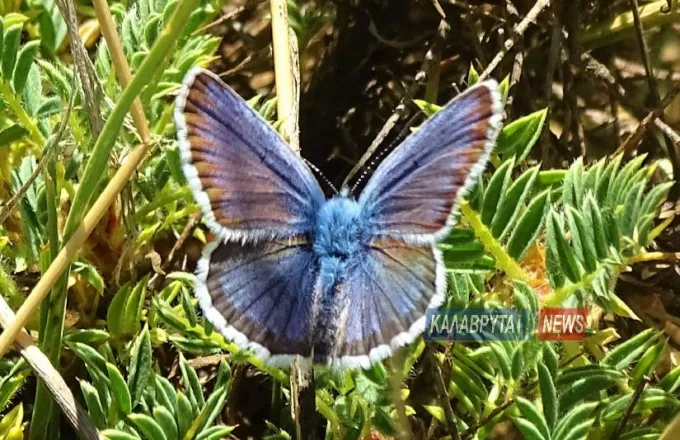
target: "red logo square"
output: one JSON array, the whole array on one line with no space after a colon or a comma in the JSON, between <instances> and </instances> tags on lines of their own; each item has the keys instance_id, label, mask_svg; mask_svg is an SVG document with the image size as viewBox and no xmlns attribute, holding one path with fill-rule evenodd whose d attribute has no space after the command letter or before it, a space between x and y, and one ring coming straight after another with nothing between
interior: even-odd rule
<instances>
[{"instance_id":1,"label":"red logo square","mask_svg":"<svg viewBox=\"0 0 680 440\"><path fill-rule=\"evenodd\" d=\"M585 308L544 308L540 310L538 333L538 340L545 341L568 341L581 340L585 338L587 326L587 316L588 310Z\"/></svg>"}]
</instances>

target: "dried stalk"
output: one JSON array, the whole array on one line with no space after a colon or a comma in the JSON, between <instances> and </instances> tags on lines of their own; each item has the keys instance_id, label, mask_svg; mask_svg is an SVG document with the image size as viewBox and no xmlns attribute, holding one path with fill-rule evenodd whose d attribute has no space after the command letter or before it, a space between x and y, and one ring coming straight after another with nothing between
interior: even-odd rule
<instances>
[{"instance_id":1,"label":"dried stalk","mask_svg":"<svg viewBox=\"0 0 680 440\"><path fill-rule=\"evenodd\" d=\"M68 421L81 438L87 440L98 440L102 439L87 413L79 404L68 386L56 369L51 364L49 360L34 343L32 338L27 331L22 328L17 337L18 342L21 346L20 353L42 382L51 393ZM2 296L0 296L0 324L5 328L15 320L15 315Z\"/></svg>"},{"instance_id":2,"label":"dried stalk","mask_svg":"<svg viewBox=\"0 0 680 440\"><path fill-rule=\"evenodd\" d=\"M131 80L131 73L130 68L123 50L122 44L118 35L115 24L107 3L105 0L93 0L94 9L110 54L118 78L122 88L126 88L129 84ZM130 111L136 128L139 134L143 144L147 145L151 143L151 137L148 123L143 111L142 105L140 99L136 98L132 104Z\"/></svg>"}]
</instances>

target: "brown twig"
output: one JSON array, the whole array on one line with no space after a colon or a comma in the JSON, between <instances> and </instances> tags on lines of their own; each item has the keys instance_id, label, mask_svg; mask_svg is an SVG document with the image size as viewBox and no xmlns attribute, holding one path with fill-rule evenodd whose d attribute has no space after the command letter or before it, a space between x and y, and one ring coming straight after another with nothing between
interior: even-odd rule
<instances>
[{"instance_id":1,"label":"brown twig","mask_svg":"<svg viewBox=\"0 0 680 440\"><path fill-rule=\"evenodd\" d=\"M87 440L98 440L102 439L87 413L80 405L64 380L48 359L34 343L32 338L24 328L17 336L17 341L20 345L20 353L38 377L51 393L66 418L81 438ZM2 296L0 296L0 324L5 328L14 321L15 315Z\"/></svg>"},{"instance_id":2,"label":"brown twig","mask_svg":"<svg viewBox=\"0 0 680 440\"><path fill-rule=\"evenodd\" d=\"M644 65L649 89L653 104L657 104L660 99L660 95L658 89L651 65L648 46L644 37L644 30L641 18L640 17L638 1L636 0L630 0L631 10L633 15L636 33L640 50Z\"/></svg>"},{"instance_id":3,"label":"brown twig","mask_svg":"<svg viewBox=\"0 0 680 440\"><path fill-rule=\"evenodd\" d=\"M66 24L69 37L70 50L74 60L75 69L79 77L83 88L84 100L85 106L92 131L97 138L102 128L102 118L98 98L101 92L99 82L94 67L86 49L80 36L76 8L73 0L57 0L56 3Z\"/></svg>"},{"instance_id":4,"label":"brown twig","mask_svg":"<svg viewBox=\"0 0 680 440\"><path fill-rule=\"evenodd\" d=\"M441 405L443 409L449 433L453 440L459 440L462 439L458 430L455 415L450 400L447 387L443 377L442 371L438 361L434 355L434 351L430 349L428 351L430 363L434 370L435 382Z\"/></svg>"},{"instance_id":5,"label":"brown twig","mask_svg":"<svg viewBox=\"0 0 680 440\"><path fill-rule=\"evenodd\" d=\"M516 402L512 399L505 402L500 406L495 409L484 419L472 425L462 433L463 435L463 440L470 440L479 429L487 424L513 404Z\"/></svg>"},{"instance_id":6,"label":"brown twig","mask_svg":"<svg viewBox=\"0 0 680 440\"><path fill-rule=\"evenodd\" d=\"M539 14L550 4L551 0L538 0L530 10L522 21L514 28L511 36L504 42L503 47L494 57L487 67L480 75L480 81L482 81L489 77L492 72L498 66L505 56L515 44L516 40L522 37L524 33L530 24L535 21Z\"/></svg>"},{"instance_id":7,"label":"brown twig","mask_svg":"<svg viewBox=\"0 0 680 440\"><path fill-rule=\"evenodd\" d=\"M623 415L617 424L615 429L610 438L610 440L617 440L623 432L625 426L640 398L642 393L647 385L648 379L644 377L638 384L632 397Z\"/></svg>"},{"instance_id":8,"label":"brown twig","mask_svg":"<svg viewBox=\"0 0 680 440\"><path fill-rule=\"evenodd\" d=\"M616 151L615 155L622 152L626 155L631 154L649 128L663 113L665 109L675 98L680 92L680 84L677 84L652 111L648 113L635 130Z\"/></svg>"}]
</instances>

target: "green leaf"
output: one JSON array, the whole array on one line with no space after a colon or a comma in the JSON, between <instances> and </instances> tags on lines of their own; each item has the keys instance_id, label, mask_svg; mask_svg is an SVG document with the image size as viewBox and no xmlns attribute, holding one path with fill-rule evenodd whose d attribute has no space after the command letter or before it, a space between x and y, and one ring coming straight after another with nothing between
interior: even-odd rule
<instances>
[{"instance_id":1,"label":"green leaf","mask_svg":"<svg viewBox=\"0 0 680 440\"><path fill-rule=\"evenodd\" d=\"M556 391L552 376L547 366L542 362L540 362L537 367L538 373L538 379L545 419L549 432L552 432L556 425L559 411Z\"/></svg>"},{"instance_id":2,"label":"green leaf","mask_svg":"<svg viewBox=\"0 0 680 440\"><path fill-rule=\"evenodd\" d=\"M546 108L517 119L504 127L499 135L497 143L497 151L502 154L506 155L513 154L518 163L524 160L528 155L540 137L547 115L548 108Z\"/></svg>"},{"instance_id":3,"label":"green leaf","mask_svg":"<svg viewBox=\"0 0 680 440\"><path fill-rule=\"evenodd\" d=\"M425 115L429 118L441 109L441 106L422 100L417 99L413 101Z\"/></svg>"},{"instance_id":4,"label":"green leaf","mask_svg":"<svg viewBox=\"0 0 680 440\"><path fill-rule=\"evenodd\" d=\"M667 373L659 383L658 386L661 389L666 391L670 393L674 393L680 386L680 366L677 366L672 370Z\"/></svg>"},{"instance_id":5,"label":"green leaf","mask_svg":"<svg viewBox=\"0 0 680 440\"><path fill-rule=\"evenodd\" d=\"M612 183L617 173L622 160L622 154L615 156L605 168L598 182L596 194L597 201L603 206L605 205Z\"/></svg>"},{"instance_id":6,"label":"green leaf","mask_svg":"<svg viewBox=\"0 0 680 440\"><path fill-rule=\"evenodd\" d=\"M168 439L174 439L178 438L178 432L176 423L173 415L168 409L163 406L155 406L153 409L153 416L155 420L159 425Z\"/></svg>"},{"instance_id":7,"label":"green leaf","mask_svg":"<svg viewBox=\"0 0 680 440\"><path fill-rule=\"evenodd\" d=\"M452 366L451 380L456 382L461 389L466 392L467 395L474 396L481 401L485 401L488 397L488 393L484 384L478 376L467 366L461 363L460 364L454 363Z\"/></svg>"},{"instance_id":8,"label":"green leaf","mask_svg":"<svg viewBox=\"0 0 680 440\"><path fill-rule=\"evenodd\" d=\"M19 140L26 136L29 132L24 127L18 124L14 124L4 129L0 130L0 147L7 145L11 143Z\"/></svg>"},{"instance_id":9,"label":"green leaf","mask_svg":"<svg viewBox=\"0 0 680 440\"><path fill-rule=\"evenodd\" d=\"M89 263L79 261L79 262L74 263L74 267L73 272L81 275L99 294L103 294L105 287L105 282L103 278L99 272L96 267Z\"/></svg>"},{"instance_id":10,"label":"green leaf","mask_svg":"<svg viewBox=\"0 0 680 440\"><path fill-rule=\"evenodd\" d=\"M109 333L103 330L92 328L89 329L69 329L65 330L64 336L64 340L68 342L80 342L86 344L95 344L103 342L109 339Z\"/></svg>"},{"instance_id":11,"label":"green leaf","mask_svg":"<svg viewBox=\"0 0 680 440\"><path fill-rule=\"evenodd\" d=\"M65 39L67 32L67 28L65 23L58 8L53 0L36 0L37 3L42 6L43 10L38 17L38 21L40 25L40 31L42 39L46 47L54 54Z\"/></svg>"},{"instance_id":12,"label":"green leaf","mask_svg":"<svg viewBox=\"0 0 680 440\"><path fill-rule=\"evenodd\" d=\"M5 25L4 24L4 20L2 16L0 16L0 59L2 59L4 44L4 33L5 35L4 29Z\"/></svg>"},{"instance_id":13,"label":"green leaf","mask_svg":"<svg viewBox=\"0 0 680 440\"><path fill-rule=\"evenodd\" d=\"M210 426L221 412L224 406L228 394L228 390L227 386L223 386L213 391L198 416L193 422L188 432L188 437L193 437L195 434L203 431L205 427Z\"/></svg>"},{"instance_id":14,"label":"green leaf","mask_svg":"<svg viewBox=\"0 0 680 440\"><path fill-rule=\"evenodd\" d=\"M131 286L130 283L126 283L117 291L112 300L107 311L107 326L112 335L118 336L124 333L123 320L124 312L127 300L131 290Z\"/></svg>"},{"instance_id":15,"label":"green leaf","mask_svg":"<svg viewBox=\"0 0 680 440\"><path fill-rule=\"evenodd\" d=\"M185 357L180 353L180 368L182 375L184 387L188 398L192 405L192 406L195 415L204 407L205 402L200 383L196 372L187 361Z\"/></svg>"},{"instance_id":16,"label":"green leaf","mask_svg":"<svg viewBox=\"0 0 680 440\"><path fill-rule=\"evenodd\" d=\"M13 86L16 93L21 94L26 83L30 69L33 64L34 58L39 49L40 41L34 40L25 44L19 53L13 73Z\"/></svg>"},{"instance_id":17,"label":"green leaf","mask_svg":"<svg viewBox=\"0 0 680 440\"><path fill-rule=\"evenodd\" d=\"M100 429L106 427L107 423L106 416L97 391L92 385L82 379L79 382L82 394L90 416L96 427Z\"/></svg>"},{"instance_id":18,"label":"green leaf","mask_svg":"<svg viewBox=\"0 0 680 440\"><path fill-rule=\"evenodd\" d=\"M570 167L564 179L562 193L562 197L564 205L571 205L576 207L580 207L583 188L582 179L583 181L583 166L582 157L579 157Z\"/></svg>"},{"instance_id":19,"label":"green leaf","mask_svg":"<svg viewBox=\"0 0 680 440\"><path fill-rule=\"evenodd\" d=\"M640 428L638 429L634 429L621 435L620 440L658 440L661 432L654 428Z\"/></svg>"},{"instance_id":20,"label":"green leaf","mask_svg":"<svg viewBox=\"0 0 680 440\"><path fill-rule=\"evenodd\" d=\"M632 414L637 414L654 409L661 408L672 411L678 409L680 402L671 395L662 390L650 387L643 390L633 410ZM622 418L630 403L634 392L631 392L626 395L618 398L609 403L603 410L600 417L605 421L614 421Z\"/></svg>"},{"instance_id":21,"label":"green leaf","mask_svg":"<svg viewBox=\"0 0 680 440\"><path fill-rule=\"evenodd\" d=\"M609 250L603 222L597 202L591 192L585 196L583 214L584 223L586 227L591 228L594 239L594 245L598 259L603 259L608 256Z\"/></svg>"},{"instance_id":22,"label":"green leaf","mask_svg":"<svg viewBox=\"0 0 680 440\"><path fill-rule=\"evenodd\" d=\"M19 46L22 29L22 25L13 25L6 30L4 37L4 46L2 59L0 63L0 67L2 67L2 73L3 77L6 81L10 81L12 79L13 71L19 49Z\"/></svg>"},{"instance_id":23,"label":"green leaf","mask_svg":"<svg viewBox=\"0 0 680 440\"><path fill-rule=\"evenodd\" d=\"M114 429L107 429L99 433L107 440L140 440L137 436L118 430Z\"/></svg>"},{"instance_id":24,"label":"green leaf","mask_svg":"<svg viewBox=\"0 0 680 440\"><path fill-rule=\"evenodd\" d=\"M543 360L546 366L550 372L553 379L558 376L559 368L559 363L557 354L551 343L546 343L543 347Z\"/></svg>"},{"instance_id":25,"label":"green leaf","mask_svg":"<svg viewBox=\"0 0 680 440\"><path fill-rule=\"evenodd\" d=\"M511 361L512 377L515 381L519 380L524 370L524 359L522 351L523 347L522 344L518 344L513 351Z\"/></svg>"},{"instance_id":26,"label":"green leaf","mask_svg":"<svg viewBox=\"0 0 680 440\"><path fill-rule=\"evenodd\" d=\"M233 431L236 427L222 425L218 425L206 429L197 435L196 440L220 440L228 437Z\"/></svg>"},{"instance_id":27,"label":"green leaf","mask_svg":"<svg viewBox=\"0 0 680 440\"><path fill-rule=\"evenodd\" d=\"M544 437L540 432L538 428L529 421L525 419L520 418L516 418L514 421L522 435L525 440L549 440L549 438Z\"/></svg>"},{"instance_id":28,"label":"green leaf","mask_svg":"<svg viewBox=\"0 0 680 440\"><path fill-rule=\"evenodd\" d=\"M563 411L571 409L573 406L596 396L601 392L617 385L619 381L608 377L600 376L593 376L574 381L565 391L560 394L558 407Z\"/></svg>"},{"instance_id":29,"label":"green leaf","mask_svg":"<svg viewBox=\"0 0 680 440\"><path fill-rule=\"evenodd\" d=\"M566 434L562 440L585 440L589 433L592 425L595 419L590 419L577 425L572 427Z\"/></svg>"},{"instance_id":30,"label":"green leaf","mask_svg":"<svg viewBox=\"0 0 680 440\"><path fill-rule=\"evenodd\" d=\"M126 333L133 334L139 331L140 323L142 316L143 306L147 291L147 284L151 274L148 274L135 285L126 301L123 312L122 321L122 330Z\"/></svg>"},{"instance_id":31,"label":"green leaf","mask_svg":"<svg viewBox=\"0 0 680 440\"><path fill-rule=\"evenodd\" d=\"M471 63L468 73L467 82L469 87L479 82L479 75L478 73L472 64Z\"/></svg>"},{"instance_id":32,"label":"green leaf","mask_svg":"<svg viewBox=\"0 0 680 440\"><path fill-rule=\"evenodd\" d=\"M550 432L547 423L543 416L538 410L534 404L521 396L515 396L515 402L521 413L523 418L530 422L539 432L543 438L550 439Z\"/></svg>"},{"instance_id":33,"label":"green leaf","mask_svg":"<svg viewBox=\"0 0 680 440\"><path fill-rule=\"evenodd\" d=\"M494 354L496 358L504 378L507 380L511 379L512 375L511 364L511 360L503 346L497 342L492 342L488 344Z\"/></svg>"},{"instance_id":34,"label":"green leaf","mask_svg":"<svg viewBox=\"0 0 680 440\"><path fill-rule=\"evenodd\" d=\"M587 421L592 413L599 403L600 402L591 402L576 406L572 409L561 419L553 433L552 438L554 440L564 440L569 434L574 427Z\"/></svg>"},{"instance_id":35,"label":"green leaf","mask_svg":"<svg viewBox=\"0 0 680 440\"><path fill-rule=\"evenodd\" d=\"M61 98L58 96L53 96L43 100L38 109L35 115L39 118L45 118L59 114L64 111Z\"/></svg>"},{"instance_id":36,"label":"green leaf","mask_svg":"<svg viewBox=\"0 0 680 440\"><path fill-rule=\"evenodd\" d=\"M148 327L146 325L142 331L136 339L131 350L131 361L127 384L130 391L133 409L139 403L146 388L151 373L152 361L152 349Z\"/></svg>"},{"instance_id":37,"label":"green leaf","mask_svg":"<svg viewBox=\"0 0 680 440\"><path fill-rule=\"evenodd\" d=\"M507 252L514 260L520 260L524 254L539 235L547 212L548 202L551 189L546 189L535 197L530 203L519 219L516 226L512 232L507 245Z\"/></svg>"},{"instance_id":38,"label":"green leaf","mask_svg":"<svg viewBox=\"0 0 680 440\"><path fill-rule=\"evenodd\" d=\"M597 252L595 248L595 233L591 225L587 224L579 212L571 206L566 206L565 211L567 220L571 234L572 242L580 261L583 265L588 273L594 272L597 267ZM588 216L588 221L592 218Z\"/></svg>"},{"instance_id":39,"label":"green leaf","mask_svg":"<svg viewBox=\"0 0 680 440\"><path fill-rule=\"evenodd\" d=\"M106 364L106 359L98 352L90 346L79 342L69 343L69 347L73 350L80 359L83 360L90 373L94 378L103 379L108 384L109 382Z\"/></svg>"},{"instance_id":40,"label":"green leaf","mask_svg":"<svg viewBox=\"0 0 680 440\"><path fill-rule=\"evenodd\" d=\"M617 370L621 370L629 365L643 353L647 348L661 333L656 333L654 329L647 329L636 335L625 342L617 346L602 359L602 364L610 366Z\"/></svg>"},{"instance_id":41,"label":"green leaf","mask_svg":"<svg viewBox=\"0 0 680 440\"><path fill-rule=\"evenodd\" d=\"M152 418L144 414L139 414L133 413L128 416L128 418L143 435L148 440L168 440L164 432L158 423Z\"/></svg>"},{"instance_id":42,"label":"green leaf","mask_svg":"<svg viewBox=\"0 0 680 440\"><path fill-rule=\"evenodd\" d=\"M108 377L109 377L114 398L117 403L119 408L124 415L130 414L132 410L132 404L130 392L121 373L115 365L107 362L106 366L108 371Z\"/></svg>"},{"instance_id":43,"label":"green leaf","mask_svg":"<svg viewBox=\"0 0 680 440\"><path fill-rule=\"evenodd\" d=\"M614 381L621 380L624 378L622 374L619 370L599 364L591 364L589 365L573 367L562 370L555 381L556 385L559 387L571 387L573 383L581 379L591 378L595 377L609 379Z\"/></svg>"},{"instance_id":44,"label":"green leaf","mask_svg":"<svg viewBox=\"0 0 680 440\"><path fill-rule=\"evenodd\" d=\"M485 191L482 206L481 216L482 222L486 225L490 225L495 214L502 196L504 195L510 180L512 168L514 167L514 159L510 159L502 164L493 175Z\"/></svg>"},{"instance_id":45,"label":"green leaf","mask_svg":"<svg viewBox=\"0 0 680 440\"><path fill-rule=\"evenodd\" d=\"M194 413L191 402L185 394L180 391L177 394L177 406L176 417L178 429L179 438L183 438L188 431L191 425L193 419Z\"/></svg>"},{"instance_id":46,"label":"green leaf","mask_svg":"<svg viewBox=\"0 0 680 440\"><path fill-rule=\"evenodd\" d=\"M538 167L534 167L525 172L514 182L503 196L500 202L496 213L495 214L491 225L492 235L499 240L503 238L512 228L528 195L533 188L539 169Z\"/></svg>"},{"instance_id":47,"label":"green leaf","mask_svg":"<svg viewBox=\"0 0 680 440\"><path fill-rule=\"evenodd\" d=\"M580 270L573 251L569 246L564 235L564 231L559 220L557 212L553 210L548 214L547 223L548 246L552 255L558 257L558 265L548 269L561 271L574 283L580 282Z\"/></svg>"},{"instance_id":48,"label":"green leaf","mask_svg":"<svg viewBox=\"0 0 680 440\"><path fill-rule=\"evenodd\" d=\"M169 381L169 380L159 375L154 374L154 383L156 391L156 398L160 405L164 405L168 409L174 413L178 412L177 411L177 394L173 386Z\"/></svg>"},{"instance_id":49,"label":"green leaf","mask_svg":"<svg viewBox=\"0 0 680 440\"><path fill-rule=\"evenodd\" d=\"M663 340L653 345L643 354L631 375L632 382L630 386L635 387L643 377L648 377L655 371L656 367L661 360L666 348L666 341Z\"/></svg>"}]
</instances>

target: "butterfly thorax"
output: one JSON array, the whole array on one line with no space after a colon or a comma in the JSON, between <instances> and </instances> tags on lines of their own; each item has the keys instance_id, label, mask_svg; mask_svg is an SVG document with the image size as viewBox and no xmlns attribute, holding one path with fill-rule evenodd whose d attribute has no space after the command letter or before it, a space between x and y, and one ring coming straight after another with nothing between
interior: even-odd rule
<instances>
[{"instance_id":1,"label":"butterfly thorax","mask_svg":"<svg viewBox=\"0 0 680 440\"><path fill-rule=\"evenodd\" d=\"M319 259L330 258L346 261L363 249L365 231L362 220L360 205L352 198L341 196L337 196L325 202L319 211L317 216L313 240L314 251Z\"/></svg>"}]
</instances>

